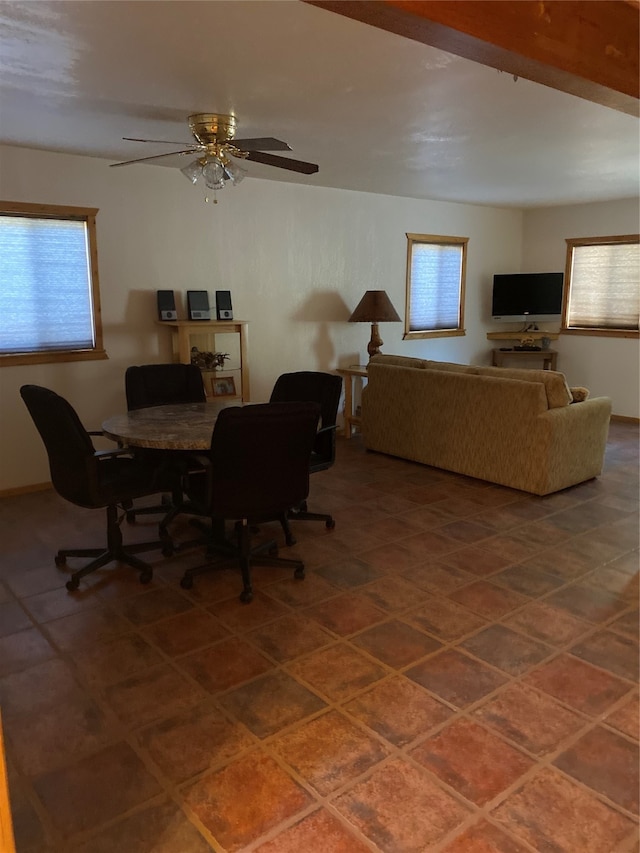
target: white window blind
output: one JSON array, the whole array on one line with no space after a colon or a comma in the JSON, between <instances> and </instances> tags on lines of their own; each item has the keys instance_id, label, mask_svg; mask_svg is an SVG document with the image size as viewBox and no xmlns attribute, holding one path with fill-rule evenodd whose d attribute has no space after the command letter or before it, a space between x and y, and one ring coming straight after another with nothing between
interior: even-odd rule
<instances>
[{"instance_id":1,"label":"white window blind","mask_svg":"<svg viewBox=\"0 0 640 853\"><path fill-rule=\"evenodd\" d=\"M409 234L408 282L408 332L444 332L461 330L462 319L464 276L464 261L466 246L466 238L455 238L457 242L446 242L447 238L428 237L420 238Z\"/></svg>"},{"instance_id":2,"label":"white window blind","mask_svg":"<svg viewBox=\"0 0 640 853\"><path fill-rule=\"evenodd\" d=\"M638 331L640 311L640 246L636 240L630 243L628 237L626 242L604 242L583 244L579 241L568 240L569 264L569 277L566 328Z\"/></svg>"},{"instance_id":3,"label":"white window blind","mask_svg":"<svg viewBox=\"0 0 640 853\"><path fill-rule=\"evenodd\" d=\"M50 352L93 348L96 341L95 333L88 229L86 221L21 215L0 215L0 354Z\"/></svg>"}]
</instances>

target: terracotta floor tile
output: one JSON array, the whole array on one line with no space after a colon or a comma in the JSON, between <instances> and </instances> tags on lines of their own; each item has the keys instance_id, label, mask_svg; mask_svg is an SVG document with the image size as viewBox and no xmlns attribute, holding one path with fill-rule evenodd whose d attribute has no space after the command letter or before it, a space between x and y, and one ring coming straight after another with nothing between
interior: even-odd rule
<instances>
[{"instance_id":1,"label":"terracotta floor tile","mask_svg":"<svg viewBox=\"0 0 640 853\"><path fill-rule=\"evenodd\" d=\"M392 544L377 547L374 551L365 551L358 557L354 556L338 559L316 570L316 575L323 579L338 589L354 589L382 577L389 567L383 558L382 553L386 554L390 560L392 555L401 553L401 546ZM383 568L376 567L372 561L374 554Z\"/></svg>"},{"instance_id":2,"label":"terracotta floor tile","mask_svg":"<svg viewBox=\"0 0 640 853\"><path fill-rule=\"evenodd\" d=\"M289 776L273 759L258 752L254 752L201 779L185 788L183 792L187 808L191 810L225 850L234 853L253 841L310 806L313 802L311 795Z\"/></svg>"},{"instance_id":3,"label":"terracotta floor tile","mask_svg":"<svg viewBox=\"0 0 640 853\"><path fill-rule=\"evenodd\" d=\"M543 665L523 679L524 682L545 692L576 709L592 716L598 716L604 713L615 703L630 691L629 684L606 672L569 655L563 655Z\"/></svg>"},{"instance_id":4,"label":"terracotta floor tile","mask_svg":"<svg viewBox=\"0 0 640 853\"><path fill-rule=\"evenodd\" d=\"M63 587L67 578L66 574L56 569L49 563L32 569L12 572L6 575L5 582L17 597L24 597Z\"/></svg>"},{"instance_id":5,"label":"terracotta floor tile","mask_svg":"<svg viewBox=\"0 0 640 853\"><path fill-rule=\"evenodd\" d=\"M370 847L359 840L335 817L324 809L320 809L307 816L279 834L272 840L255 848L255 853L310 853L320 845L323 853L369 853Z\"/></svg>"},{"instance_id":6,"label":"terracotta floor tile","mask_svg":"<svg viewBox=\"0 0 640 853\"><path fill-rule=\"evenodd\" d=\"M381 850L392 851L411 851L428 850L429 846L437 843L466 818L469 812L466 808L429 778L414 767L397 758L376 768L369 776L333 801L334 807L366 837Z\"/></svg>"},{"instance_id":7,"label":"terracotta floor tile","mask_svg":"<svg viewBox=\"0 0 640 853\"><path fill-rule=\"evenodd\" d=\"M449 594L449 598L477 613L487 618L497 619L526 603L529 599L513 591L504 589L484 580L479 580Z\"/></svg>"},{"instance_id":8,"label":"terracotta floor tile","mask_svg":"<svg viewBox=\"0 0 640 853\"><path fill-rule=\"evenodd\" d=\"M433 634L442 640L447 641L455 640L487 624L485 620L466 609L445 598L434 598L404 616L407 622Z\"/></svg>"},{"instance_id":9,"label":"terracotta floor tile","mask_svg":"<svg viewBox=\"0 0 640 853\"><path fill-rule=\"evenodd\" d=\"M70 767L38 777L32 782L37 794L52 820L61 832L66 837L108 821L161 792L162 788L128 744L121 742L97 752Z\"/></svg>"},{"instance_id":10,"label":"terracotta floor tile","mask_svg":"<svg viewBox=\"0 0 640 853\"><path fill-rule=\"evenodd\" d=\"M330 711L274 739L271 745L276 754L321 795L325 796L353 780L386 757L390 752L375 738L368 735L337 711Z\"/></svg>"},{"instance_id":11,"label":"terracotta floor tile","mask_svg":"<svg viewBox=\"0 0 640 853\"><path fill-rule=\"evenodd\" d=\"M343 709L396 746L401 747L448 719L453 712L446 706L436 700L420 687L400 675L384 681L343 705Z\"/></svg>"},{"instance_id":12,"label":"terracotta floor tile","mask_svg":"<svg viewBox=\"0 0 640 853\"><path fill-rule=\"evenodd\" d=\"M137 626L146 625L167 617L190 610L194 606L184 595L168 587L162 587L134 597L125 601L118 605L119 612Z\"/></svg>"},{"instance_id":13,"label":"terracotta floor tile","mask_svg":"<svg viewBox=\"0 0 640 853\"><path fill-rule=\"evenodd\" d=\"M636 682L638 675L638 644L626 637L605 630L594 634L571 648L571 654L629 680Z\"/></svg>"},{"instance_id":14,"label":"terracotta floor tile","mask_svg":"<svg viewBox=\"0 0 640 853\"><path fill-rule=\"evenodd\" d=\"M186 656L180 659L180 667L199 683L204 689L213 693L226 690L256 676L264 673L273 668L273 664L243 639L230 638Z\"/></svg>"},{"instance_id":15,"label":"terracotta floor tile","mask_svg":"<svg viewBox=\"0 0 640 853\"><path fill-rule=\"evenodd\" d=\"M353 644L367 652L389 666L396 668L401 668L441 648L441 643L402 621L396 620L391 620L374 626L359 634L352 640Z\"/></svg>"},{"instance_id":16,"label":"terracotta floor tile","mask_svg":"<svg viewBox=\"0 0 640 853\"><path fill-rule=\"evenodd\" d=\"M639 765L640 755L638 745L617 734L598 726L585 734L567 750L557 757L553 763L558 768L629 811L637 815L638 811Z\"/></svg>"},{"instance_id":17,"label":"terracotta floor tile","mask_svg":"<svg viewBox=\"0 0 640 853\"><path fill-rule=\"evenodd\" d=\"M608 619L625 609L625 603L619 598L604 590L594 588L582 583L575 583L552 594L546 600L550 605L563 610L574 616L593 623L599 623Z\"/></svg>"},{"instance_id":18,"label":"terracotta floor tile","mask_svg":"<svg viewBox=\"0 0 640 853\"><path fill-rule=\"evenodd\" d=\"M300 660L291 662L287 668L288 672L296 678L310 685L313 689L326 696L332 701L340 701L386 676L388 671L351 646L341 643L318 651Z\"/></svg>"},{"instance_id":19,"label":"terracotta floor tile","mask_svg":"<svg viewBox=\"0 0 640 853\"><path fill-rule=\"evenodd\" d=\"M466 798L478 805L484 805L513 784L534 765L534 761L481 726L467 719L458 719L446 726L438 733L419 744L409 755Z\"/></svg>"},{"instance_id":20,"label":"terracotta floor tile","mask_svg":"<svg viewBox=\"0 0 640 853\"><path fill-rule=\"evenodd\" d=\"M417 567L413 567L405 577L395 575L383 577L361 588L361 595L383 611L391 613L404 610L415 605L428 597L426 592L416 587L415 571Z\"/></svg>"},{"instance_id":21,"label":"terracotta floor tile","mask_svg":"<svg viewBox=\"0 0 640 853\"><path fill-rule=\"evenodd\" d=\"M281 617L248 633L247 638L263 652L279 662L284 662L309 653L334 641L333 637L312 621L302 616L294 615Z\"/></svg>"},{"instance_id":22,"label":"terracotta floor tile","mask_svg":"<svg viewBox=\"0 0 640 853\"><path fill-rule=\"evenodd\" d=\"M23 718L45 711L62 707L69 697L77 695L79 691L79 686L70 666L60 658L57 658L39 663L23 671L12 673L0 679L0 706L2 710L3 724L13 718Z\"/></svg>"},{"instance_id":23,"label":"terracotta floor tile","mask_svg":"<svg viewBox=\"0 0 640 853\"><path fill-rule=\"evenodd\" d=\"M131 630L131 624L108 607L97 606L82 611L47 623L46 628L47 633L60 648L67 651L76 648L85 648L91 645L99 643L106 639Z\"/></svg>"},{"instance_id":24,"label":"terracotta floor tile","mask_svg":"<svg viewBox=\"0 0 640 853\"><path fill-rule=\"evenodd\" d=\"M121 681L138 672L163 662L163 656L145 641L140 635L130 632L94 645L85 650L81 649L72 652L71 656L87 681L93 684L111 684Z\"/></svg>"},{"instance_id":25,"label":"terracotta floor tile","mask_svg":"<svg viewBox=\"0 0 640 853\"><path fill-rule=\"evenodd\" d=\"M412 567L404 573L404 577L418 586L417 592L424 590L430 593L439 593L446 594L472 581L474 576L458 568L448 565L442 561L429 561ZM418 594L411 603L415 606L421 598L426 598L426 596Z\"/></svg>"},{"instance_id":26,"label":"terracotta floor tile","mask_svg":"<svg viewBox=\"0 0 640 853\"><path fill-rule=\"evenodd\" d=\"M508 532L499 534L490 539L483 540L479 543L479 547L499 554L508 559L513 563L520 562L533 554L539 548L534 544L522 541L514 535L512 530Z\"/></svg>"},{"instance_id":27,"label":"terracotta floor tile","mask_svg":"<svg viewBox=\"0 0 640 853\"><path fill-rule=\"evenodd\" d=\"M640 616L637 608L624 614L616 619L608 625L608 629L620 632L628 636L637 640L640 633Z\"/></svg>"},{"instance_id":28,"label":"terracotta floor tile","mask_svg":"<svg viewBox=\"0 0 640 853\"><path fill-rule=\"evenodd\" d=\"M639 590L638 581L639 575L630 575L624 572L618 571L609 565L607 565L589 573L584 579L585 584L605 590L611 594L616 596L624 601L629 605L636 604L638 600L638 594Z\"/></svg>"},{"instance_id":29,"label":"terracotta floor tile","mask_svg":"<svg viewBox=\"0 0 640 853\"><path fill-rule=\"evenodd\" d=\"M597 562L592 555L583 553L583 549L575 547L575 541L571 540L563 544L546 549L540 553L529 557L522 562L523 567L532 569L556 576L566 582L580 578L593 568Z\"/></svg>"},{"instance_id":30,"label":"terracotta floor tile","mask_svg":"<svg viewBox=\"0 0 640 853\"><path fill-rule=\"evenodd\" d=\"M402 539L421 530L419 525L408 520L406 516L396 517L393 516L379 520L375 525L365 525L362 529L367 532L367 535L372 534L375 541L363 541L361 550L369 550L372 546Z\"/></svg>"},{"instance_id":31,"label":"terracotta floor tile","mask_svg":"<svg viewBox=\"0 0 640 853\"><path fill-rule=\"evenodd\" d=\"M0 604L0 636L5 636L34 627L33 621L17 601L10 601L5 603Z\"/></svg>"},{"instance_id":32,"label":"terracotta floor tile","mask_svg":"<svg viewBox=\"0 0 640 853\"><path fill-rule=\"evenodd\" d=\"M212 767L227 762L234 756L256 744L255 740L241 724L228 720L209 700L195 707L157 723L137 733L136 738L138 743L172 782L181 782Z\"/></svg>"},{"instance_id":33,"label":"terracotta floor tile","mask_svg":"<svg viewBox=\"0 0 640 853\"><path fill-rule=\"evenodd\" d=\"M490 664L512 675L520 675L542 660L550 655L554 651L550 647L537 642L502 625L496 624L484 629L460 643L460 647Z\"/></svg>"},{"instance_id":34,"label":"terracotta floor tile","mask_svg":"<svg viewBox=\"0 0 640 853\"><path fill-rule=\"evenodd\" d=\"M495 531L487 526L472 520L458 520L448 523L439 528L437 532L462 544L473 544L489 537L495 535Z\"/></svg>"},{"instance_id":35,"label":"terracotta floor tile","mask_svg":"<svg viewBox=\"0 0 640 853\"><path fill-rule=\"evenodd\" d=\"M280 582L271 583L268 588L268 594L271 599L289 607L304 607L324 601L335 595L338 590L335 585L325 580L316 571L308 573L304 580L289 578ZM253 605L256 599L254 595Z\"/></svg>"},{"instance_id":36,"label":"terracotta floor tile","mask_svg":"<svg viewBox=\"0 0 640 853\"><path fill-rule=\"evenodd\" d=\"M235 631L244 631L253 629L284 614L287 610L282 604L261 592L256 592L249 608L246 603L240 601L237 594L231 598L208 605L207 610L215 616L226 626ZM306 584L306 581L297 581L296 585Z\"/></svg>"},{"instance_id":37,"label":"terracotta floor tile","mask_svg":"<svg viewBox=\"0 0 640 853\"><path fill-rule=\"evenodd\" d=\"M493 575L492 582L526 596L536 598L554 590L563 584L563 580L557 577L537 570L531 567L519 564Z\"/></svg>"},{"instance_id":38,"label":"terracotta floor tile","mask_svg":"<svg viewBox=\"0 0 640 853\"><path fill-rule=\"evenodd\" d=\"M555 646L562 647L576 640L590 630L592 626L544 602L531 602L516 613L503 620L506 625L523 631L534 638Z\"/></svg>"},{"instance_id":39,"label":"terracotta floor tile","mask_svg":"<svg viewBox=\"0 0 640 853\"><path fill-rule=\"evenodd\" d=\"M505 683L506 677L455 650L451 649L435 654L406 671L406 676L448 702L462 708L476 701Z\"/></svg>"},{"instance_id":40,"label":"terracotta floor tile","mask_svg":"<svg viewBox=\"0 0 640 853\"><path fill-rule=\"evenodd\" d=\"M529 853L530 847L525 847L512 839L499 829L485 820L481 820L455 838L452 842L443 848L442 853Z\"/></svg>"},{"instance_id":41,"label":"terracotta floor tile","mask_svg":"<svg viewBox=\"0 0 640 853\"><path fill-rule=\"evenodd\" d=\"M385 618L385 612L371 602L365 592L370 588L366 586L361 594L346 592L309 607L304 611L304 615L308 616L329 630L341 636L346 636L371 626Z\"/></svg>"},{"instance_id":42,"label":"terracotta floor tile","mask_svg":"<svg viewBox=\"0 0 640 853\"><path fill-rule=\"evenodd\" d=\"M85 841L75 844L73 848L74 853L113 853L126 850L126 853L168 853L207 853L211 847L175 802L165 802L149 807L117 822Z\"/></svg>"},{"instance_id":43,"label":"terracotta floor tile","mask_svg":"<svg viewBox=\"0 0 640 853\"><path fill-rule=\"evenodd\" d=\"M274 671L258 678L222 696L219 701L224 709L260 738L265 738L317 712L326 707L326 703L316 695L282 671Z\"/></svg>"},{"instance_id":44,"label":"terracotta floor tile","mask_svg":"<svg viewBox=\"0 0 640 853\"><path fill-rule=\"evenodd\" d=\"M132 727L142 726L190 707L203 699L202 690L193 684L169 665L164 664L134 675L116 684L103 688L102 693L104 700L122 722Z\"/></svg>"},{"instance_id":45,"label":"terracotta floor tile","mask_svg":"<svg viewBox=\"0 0 640 853\"><path fill-rule=\"evenodd\" d=\"M611 726L637 741L640 737L640 711L638 694L636 694L628 699L620 706L604 718L603 722Z\"/></svg>"},{"instance_id":46,"label":"terracotta floor tile","mask_svg":"<svg viewBox=\"0 0 640 853\"><path fill-rule=\"evenodd\" d=\"M629 836L635 825L630 820L597 799L594 795L552 770L544 768L492 812L493 817L508 830L531 845L534 850L552 850L559 853L615 853L619 842Z\"/></svg>"},{"instance_id":47,"label":"terracotta floor tile","mask_svg":"<svg viewBox=\"0 0 640 853\"><path fill-rule=\"evenodd\" d=\"M56 650L52 647L39 630L35 628L30 628L0 637L0 677L26 668L30 666L52 658L56 656Z\"/></svg>"},{"instance_id":48,"label":"terracotta floor tile","mask_svg":"<svg viewBox=\"0 0 640 853\"><path fill-rule=\"evenodd\" d=\"M577 732L584 724L584 720L576 714L564 708L545 695L517 683L508 686L502 692L474 711L474 717L537 756L543 756L555 750L569 736Z\"/></svg>"},{"instance_id":49,"label":"terracotta floor tile","mask_svg":"<svg viewBox=\"0 0 640 853\"><path fill-rule=\"evenodd\" d=\"M214 617L209 612L196 608L179 615L163 620L142 630L142 634L169 656L174 657L214 643L228 636L229 631Z\"/></svg>"}]
</instances>

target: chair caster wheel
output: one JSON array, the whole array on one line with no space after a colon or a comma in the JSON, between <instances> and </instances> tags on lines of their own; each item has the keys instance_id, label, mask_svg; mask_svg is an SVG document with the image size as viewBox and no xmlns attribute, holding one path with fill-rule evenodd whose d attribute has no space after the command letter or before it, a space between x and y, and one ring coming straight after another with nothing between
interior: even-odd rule
<instances>
[{"instance_id":1,"label":"chair caster wheel","mask_svg":"<svg viewBox=\"0 0 640 853\"><path fill-rule=\"evenodd\" d=\"M134 524L136 520L136 518L135 511L127 511L125 517L128 524Z\"/></svg>"},{"instance_id":2,"label":"chair caster wheel","mask_svg":"<svg viewBox=\"0 0 640 853\"><path fill-rule=\"evenodd\" d=\"M66 564L66 559L64 555L56 555L54 558L55 565L58 566L62 566Z\"/></svg>"},{"instance_id":3,"label":"chair caster wheel","mask_svg":"<svg viewBox=\"0 0 640 853\"><path fill-rule=\"evenodd\" d=\"M184 575L180 581L180 585L182 589L188 590L193 587L193 578L188 575Z\"/></svg>"},{"instance_id":4,"label":"chair caster wheel","mask_svg":"<svg viewBox=\"0 0 640 853\"><path fill-rule=\"evenodd\" d=\"M79 585L79 580L73 578L66 582L66 589L70 591L74 591L78 589Z\"/></svg>"},{"instance_id":5,"label":"chair caster wheel","mask_svg":"<svg viewBox=\"0 0 640 853\"><path fill-rule=\"evenodd\" d=\"M148 584L152 579L154 573L150 570L146 571L142 571L140 575L140 584Z\"/></svg>"},{"instance_id":6,"label":"chair caster wheel","mask_svg":"<svg viewBox=\"0 0 640 853\"><path fill-rule=\"evenodd\" d=\"M335 528L335 520L333 519L329 519L331 520L327 520L325 524L326 528L327 529L331 530Z\"/></svg>"},{"instance_id":7,"label":"chair caster wheel","mask_svg":"<svg viewBox=\"0 0 640 853\"><path fill-rule=\"evenodd\" d=\"M288 536L290 537L286 537L285 541L287 546L291 546L296 544L297 540L292 536Z\"/></svg>"},{"instance_id":8,"label":"chair caster wheel","mask_svg":"<svg viewBox=\"0 0 640 853\"><path fill-rule=\"evenodd\" d=\"M304 567L300 567L295 570L294 575L295 579L304 579L305 577L305 571Z\"/></svg>"},{"instance_id":9,"label":"chair caster wheel","mask_svg":"<svg viewBox=\"0 0 640 853\"><path fill-rule=\"evenodd\" d=\"M253 592L249 590L243 590L243 591L240 595L240 601L244 603L248 603L252 601L253 597Z\"/></svg>"}]
</instances>

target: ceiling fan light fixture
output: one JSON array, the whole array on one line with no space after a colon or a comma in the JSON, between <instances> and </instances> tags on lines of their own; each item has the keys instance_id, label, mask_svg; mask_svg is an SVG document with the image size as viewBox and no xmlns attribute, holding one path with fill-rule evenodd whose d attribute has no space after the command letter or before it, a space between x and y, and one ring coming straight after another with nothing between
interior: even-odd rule
<instances>
[{"instance_id":1,"label":"ceiling fan light fixture","mask_svg":"<svg viewBox=\"0 0 640 853\"><path fill-rule=\"evenodd\" d=\"M216 158L210 158L204 163L201 170L202 176L206 184L209 189L220 189L224 188L224 179L225 171L221 162Z\"/></svg>"},{"instance_id":2,"label":"ceiling fan light fixture","mask_svg":"<svg viewBox=\"0 0 640 853\"><path fill-rule=\"evenodd\" d=\"M179 170L192 184L196 184L202 173L202 166L200 159L196 159L184 167Z\"/></svg>"},{"instance_id":3,"label":"ceiling fan light fixture","mask_svg":"<svg viewBox=\"0 0 640 853\"><path fill-rule=\"evenodd\" d=\"M230 179L233 185L239 184L244 178L247 173L247 170L230 160L224 163L224 168L225 176Z\"/></svg>"}]
</instances>

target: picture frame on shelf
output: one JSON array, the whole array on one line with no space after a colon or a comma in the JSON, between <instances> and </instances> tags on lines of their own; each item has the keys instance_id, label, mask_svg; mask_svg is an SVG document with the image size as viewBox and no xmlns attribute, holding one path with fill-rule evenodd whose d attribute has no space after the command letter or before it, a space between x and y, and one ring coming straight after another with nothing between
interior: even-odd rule
<instances>
[{"instance_id":1,"label":"picture frame on shelf","mask_svg":"<svg viewBox=\"0 0 640 853\"><path fill-rule=\"evenodd\" d=\"M213 397L228 397L237 395L234 377L232 376L215 376L211 378L211 386Z\"/></svg>"}]
</instances>

